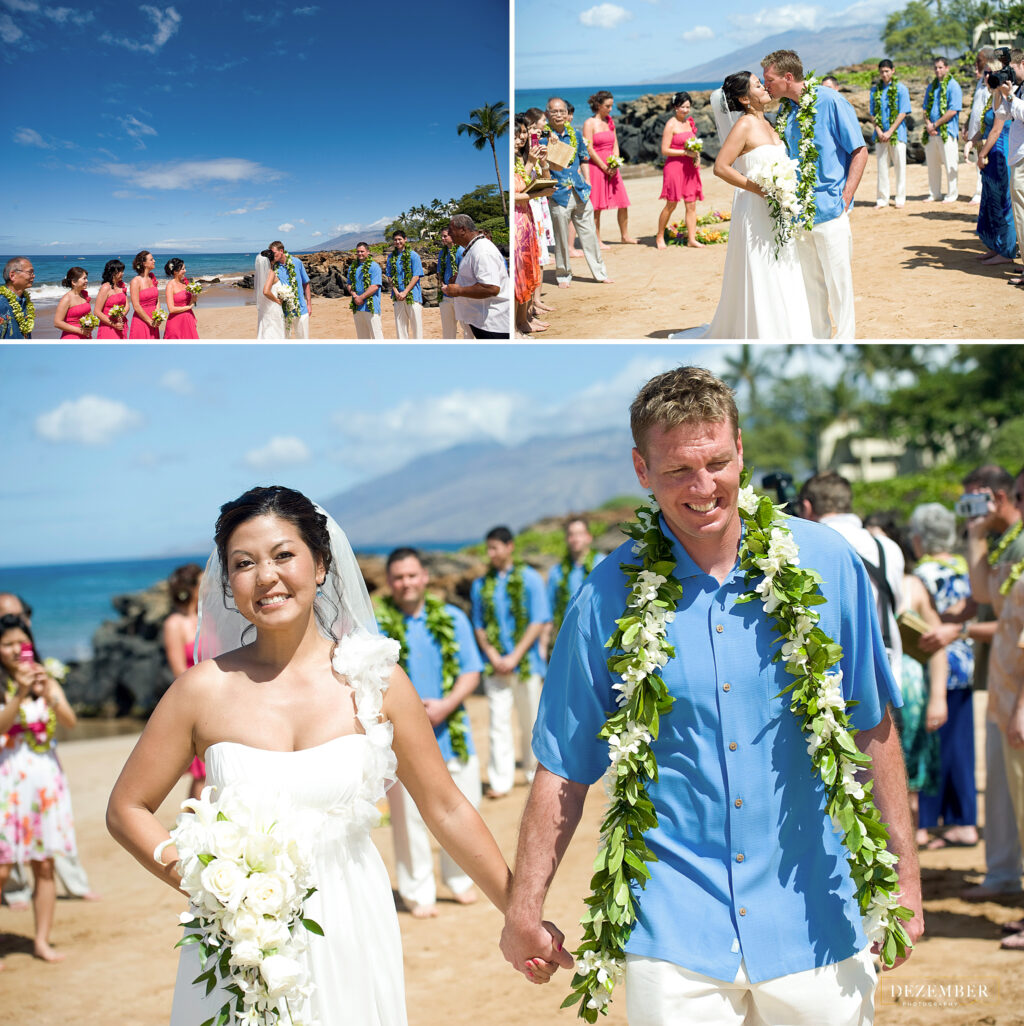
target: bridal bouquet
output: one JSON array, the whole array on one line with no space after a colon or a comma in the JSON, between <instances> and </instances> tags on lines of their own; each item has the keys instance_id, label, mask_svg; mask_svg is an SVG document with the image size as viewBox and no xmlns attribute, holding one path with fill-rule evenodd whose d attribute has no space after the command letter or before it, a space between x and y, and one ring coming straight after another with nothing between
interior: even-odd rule
<instances>
[{"instance_id":1,"label":"bridal bouquet","mask_svg":"<svg viewBox=\"0 0 1024 1026\"><path fill-rule=\"evenodd\" d=\"M98 327L100 323L99 317L92 313L83 315L80 319L80 325L90 333Z\"/></svg>"},{"instance_id":2,"label":"bridal bouquet","mask_svg":"<svg viewBox=\"0 0 1024 1026\"><path fill-rule=\"evenodd\" d=\"M203 292L203 285L197 280L189 282L186 286L186 291L197 298Z\"/></svg>"},{"instance_id":3,"label":"bridal bouquet","mask_svg":"<svg viewBox=\"0 0 1024 1026\"><path fill-rule=\"evenodd\" d=\"M216 987L219 977L230 995L212 1024L238 1021L245 1026L274 1026L281 1021L312 1023L304 1008L312 989L307 970L296 956L306 948L306 931L322 936L320 925L303 915L304 902L316 891L310 882L312 855L309 844L316 830L288 807L277 807L252 789L228 785L214 801L212 786L204 789L200 798L184 802L169 839L153 853L159 862L164 848L173 843L178 850L181 887L189 895L189 910L180 917L187 933L176 946L197 945L202 972L192 983L205 985L207 995Z\"/></svg>"},{"instance_id":4,"label":"bridal bouquet","mask_svg":"<svg viewBox=\"0 0 1024 1026\"><path fill-rule=\"evenodd\" d=\"M280 281L276 281L271 288L272 295L281 301L284 309L287 310L288 306L292 303L293 295L291 288Z\"/></svg>"},{"instance_id":5,"label":"bridal bouquet","mask_svg":"<svg viewBox=\"0 0 1024 1026\"><path fill-rule=\"evenodd\" d=\"M158 326L166 321L166 315L162 308L158 307L157 306L151 315L151 319L153 326Z\"/></svg>"},{"instance_id":6,"label":"bridal bouquet","mask_svg":"<svg viewBox=\"0 0 1024 1026\"><path fill-rule=\"evenodd\" d=\"M686 140L684 147L687 152L693 157L695 158L699 156L703 149L703 143L696 135Z\"/></svg>"},{"instance_id":7,"label":"bridal bouquet","mask_svg":"<svg viewBox=\"0 0 1024 1026\"><path fill-rule=\"evenodd\" d=\"M775 255L777 259L782 247L792 241L801 216L801 206L797 194L798 181L797 177L798 161L784 156L778 156L755 167L746 177L759 186L764 194L772 220L775 243Z\"/></svg>"}]
</instances>

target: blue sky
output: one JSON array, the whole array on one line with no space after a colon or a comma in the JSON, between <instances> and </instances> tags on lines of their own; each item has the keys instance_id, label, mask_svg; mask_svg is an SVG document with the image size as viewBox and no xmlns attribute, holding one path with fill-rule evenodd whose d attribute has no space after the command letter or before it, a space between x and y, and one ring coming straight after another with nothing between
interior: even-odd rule
<instances>
[{"instance_id":1,"label":"blue sky","mask_svg":"<svg viewBox=\"0 0 1024 1026\"><path fill-rule=\"evenodd\" d=\"M141 248L187 252L248 252L280 237L296 251L348 231L383 224L412 205L451 198L496 179L490 146L479 152L457 128L474 108L509 98L508 4L503 0L479 0L469 9L453 0L424 4L395 0L384 6L332 2L260 5L176 0L172 5L104 2L66 6L46 0L0 0L0 71L9 87L2 130L5 174L5 213L0 232L0 252L133 252ZM508 162L507 135L498 146L503 175Z\"/></svg>"},{"instance_id":2,"label":"blue sky","mask_svg":"<svg viewBox=\"0 0 1024 1026\"><path fill-rule=\"evenodd\" d=\"M204 549L219 505L256 484L283 483L321 500L408 462L417 455L488 436L511 444L535 435L576 433L628 424L628 406L640 385L653 375L688 360L718 370L735 345L625 345L237 346L210 344L142 347L25 345L4 347L0 386L0 475L6 484L0 494L0 566L128 558Z\"/></svg>"},{"instance_id":3,"label":"blue sky","mask_svg":"<svg viewBox=\"0 0 1024 1026\"><path fill-rule=\"evenodd\" d=\"M768 4L763 0L732 0L712 5L703 0L582 0L552 5L545 0L516 0L516 86L521 89L558 86L641 83L693 67L787 29L817 30L831 26L883 23L887 14L904 7L906 0L842 0L834 2Z\"/></svg>"}]
</instances>

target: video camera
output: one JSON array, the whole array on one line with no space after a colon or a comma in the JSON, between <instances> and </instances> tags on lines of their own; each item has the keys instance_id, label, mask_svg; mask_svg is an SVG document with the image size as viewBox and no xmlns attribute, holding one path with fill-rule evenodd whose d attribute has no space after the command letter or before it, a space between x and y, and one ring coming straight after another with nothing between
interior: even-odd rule
<instances>
[{"instance_id":1,"label":"video camera","mask_svg":"<svg viewBox=\"0 0 1024 1026\"><path fill-rule=\"evenodd\" d=\"M776 494L776 503L784 505L784 512L793 517L801 517L798 491L794 485L792 475L784 472L773 472L762 477L761 486L766 490L773 489Z\"/></svg>"}]
</instances>

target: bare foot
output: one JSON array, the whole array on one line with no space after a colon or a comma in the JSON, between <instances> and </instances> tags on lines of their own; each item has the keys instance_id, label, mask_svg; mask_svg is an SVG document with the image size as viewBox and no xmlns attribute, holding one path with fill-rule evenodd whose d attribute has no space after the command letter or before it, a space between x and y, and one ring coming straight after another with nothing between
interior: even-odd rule
<instances>
[{"instance_id":1,"label":"bare foot","mask_svg":"<svg viewBox=\"0 0 1024 1026\"><path fill-rule=\"evenodd\" d=\"M657 249L664 250L668 248L665 242L661 239L657 239L655 243Z\"/></svg>"},{"instance_id":2,"label":"bare foot","mask_svg":"<svg viewBox=\"0 0 1024 1026\"><path fill-rule=\"evenodd\" d=\"M579 249L574 249L570 251L570 257L575 258L583 258L585 255L583 251Z\"/></svg>"},{"instance_id":3,"label":"bare foot","mask_svg":"<svg viewBox=\"0 0 1024 1026\"><path fill-rule=\"evenodd\" d=\"M634 238L626 236L622 236L621 240L623 244L627 244L634 245L638 244L638 240Z\"/></svg>"},{"instance_id":4,"label":"bare foot","mask_svg":"<svg viewBox=\"0 0 1024 1026\"><path fill-rule=\"evenodd\" d=\"M598 283L605 284L613 284L615 280L608 278L602 280Z\"/></svg>"},{"instance_id":5,"label":"bare foot","mask_svg":"<svg viewBox=\"0 0 1024 1026\"><path fill-rule=\"evenodd\" d=\"M47 943L36 942L34 946L34 954L36 958L48 962L55 963L65 960L66 954L57 951Z\"/></svg>"},{"instance_id":6,"label":"bare foot","mask_svg":"<svg viewBox=\"0 0 1024 1026\"><path fill-rule=\"evenodd\" d=\"M537 311L544 312L554 312L555 308L542 303L538 301L534 301L534 306Z\"/></svg>"},{"instance_id":7,"label":"bare foot","mask_svg":"<svg viewBox=\"0 0 1024 1026\"><path fill-rule=\"evenodd\" d=\"M697 241L691 241L687 243L687 248L704 248L704 244Z\"/></svg>"},{"instance_id":8,"label":"bare foot","mask_svg":"<svg viewBox=\"0 0 1024 1026\"><path fill-rule=\"evenodd\" d=\"M102 896L96 892L90 891L80 896L80 900L92 902L100 901L102 900Z\"/></svg>"},{"instance_id":9,"label":"bare foot","mask_svg":"<svg viewBox=\"0 0 1024 1026\"><path fill-rule=\"evenodd\" d=\"M996 265L1012 263L1012 259L997 253L986 259L981 262L986 265Z\"/></svg>"},{"instance_id":10,"label":"bare foot","mask_svg":"<svg viewBox=\"0 0 1024 1026\"><path fill-rule=\"evenodd\" d=\"M996 255L996 251L988 250L981 254L976 256L975 259L979 261L983 261L995 255Z\"/></svg>"},{"instance_id":11,"label":"bare foot","mask_svg":"<svg viewBox=\"0 0 1024 1026\"><path fill-rule=\"evenodd\" d=\"M429 905L409 905L409 911L413 918L422 919L434 918L440 915L435 904Z\"/></svg>"},{"instance_id":12,"label":"bare foot","mask_svg":"<svg viewBox=\"0 0 1024 1026\"><path fill-rule=\"evenodd\" d=\"M929 845L930 841L930 835L926 829L920 829L916 831L915 841L918 847L925 847Z\"/></svg>"},{"instance_id":13,"label":"bare foot","mask_svg":"<svg viewBox=\"0 0 1024 1026\"><path fill-rule=\"evenodd\" d=\"M1024 951L1024 932L1012 934L1003 939L999 947L1005 950L1011 950Z\"/></svg>"},{"instance_id":14,"label":"bare foot","mask_svg":"<svg viewBox=\"0 0 1024 1026\"><path fill-rule=\"evenodd\" d=\"M603 250L609 250L611 247L607 244L602 241L599 244L600 249Z\"/></svg>"},{"instance_id":15,"label":"bare foot","mask_svg":"<svg viewBox=\"0 0 1024 1026\"><path fill-rule=\"evenodd\" d=\"M549 326L547 323L539 322L533 322L529 325L528 330L531 334L540 333L547 330Z\"/></svg>"},{"instance_id":16,"label":"bare foot","mask_svg":"<svg viewBox=\"0 0 1024 1026\"><path fill-rule=\"evenodd\" d=\"M558 287L562 289L565 289L569 287L570 283L570 282L566 281L568 282L558 282Z\"/></svg>"},{"instance_id":17,"label":"bare foot","mask_svg":"<svg viewBox=\"0 0 1024 1026\"><path fill-rule=\"evenodd\" d=\"M460 893L454 894L454 898L457 903L464 905L469 905L478 901L478 894L475 888L471 887Z\"/></svg>"},{"instance_id":18,"label":"bare foot","mask_svg":"<svg viewBox=\"0 0 1024 1026\"><path fill-rule=\"evenodd\" d=\"M9 908L13 911L27 911L30 907L30 902L17 901L9 903Z\"/></svg>"}]
</instances>

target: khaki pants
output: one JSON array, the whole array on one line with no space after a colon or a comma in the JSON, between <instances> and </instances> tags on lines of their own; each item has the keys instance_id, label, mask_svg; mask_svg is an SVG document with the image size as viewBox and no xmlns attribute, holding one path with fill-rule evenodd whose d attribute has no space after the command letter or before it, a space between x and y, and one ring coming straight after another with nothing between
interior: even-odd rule
<instances>
[{"instance_id":1,"label":"khaki pants","mask_svg":"<svg viewBox=\"0 0 1024 1026\"><path fill-rule=\"evenodd\" d=\"M944 144L940 135L929 136L925 151L928 173L930 198L937 199L941 196L945 199L954 200L958 198L958 169L959 153L956 132L949 126L948 138ZM943 168L945 169L948 188L944 196L941 189Z\"/></svg>"},{"instance_id":2,"label":"khaki pants","mask_svg":"<svg viewBox=\"0 0 1024 1026\"><path fill-rule=\"evenodd\" d=\"M489 748L488 779L491 790L505 794L513 789L515 774L515 750L511 717L514 706L519 726L521 761L528 780L532 781L536 765L531 745L533 727L539 705L542 680L539 674L532 674L524 681L520 680L517 671L510 674L488 674L483 678L489 713Z\"/></svg>"},{"instance_id":3,"label":"khaki pants","mask_svg":"<svg viewBox=\"0 0 1024 1026\"><path fill-rule=\"evenodd\" d=\"M441 318L442 330L441 337L445 339L454 339L458 337L458 330L460 323L456 320L454 300L442 296L439 307ZM466 326L462 325L463 338L470 337L471 333L467 330Z\"/></svg>"},{"instance_id":4,"label":"khaki pants","mask_svg":"<svg viewBox=\"0 0 1024 1026\"><path fill-rule=\"evenodd\" d=\"M602 281L608 277L600 250L600 246L593 217L593 209L589 200L582 203L574 190L570 190L568 205L564 207L552 201L549 205L555 242L555 273L558 284L568 284L572 279L568 240L569 221L575 224L578 244L582 250L591 272L595 279Z\"/></svg>"},{"instance_id":5,"label":"khaki pants","mask_svg":"<svg viewBox=\"0 0 1024 1026\"><path fill-rule=\"evenodd\" d=\"M876 142L877 174L877 203L888 204L890 197L890 188L889 169L891 164L895 171L895 201L897 206L902 206L906 200L906 144L898 141L895 144Z\"/></svg>"},{"instance_id":6,"label":"khaki pants","mask_svg":"<svg viewBox=\"0 0 1024 1026\"><path fill-rule=\"evenodd\" d=\"M395 301L394 306L394 313L397 337L401 339L422 339L423 335L422 324L422 306L419 302L408 303L404 301Z\"/></svg>"},{"instance_id":7,"label":"khaki pants","mask_svg":"<svg viewBox=\"0 0 1024 1026\"><path fill-rule=\"evenodd\" d=\"M1014 219L1019 250L1019 258L1024 263L1024 158L1019 163L1010 168L1010 188L1011 202Z\"/></svg>"},{"instance_id":8,"label":"khaki pants","mask_svg":"<svg viewBox=\"0 0 1024 1026\"><path fill-rule=\"evenodd\" d=\"M353 313L357 338L368 339L383 339L380 314L363 311L357 311Z\"/></svg>"},{"instance_id":9,"label":"khaki pants","mask_svg":"<svg viewBox=\"0 0 1024 1026\"><path fill-rule=\"evenodd\" d=\"M809 232L803 232L798 236L797 247L810 307L812 331L815 338L828 339L832 337L832 326L829 315L830 308L838 339L853 339L855 335L855 316L852 271L852 237L848 213L843 212L840 216L817 225Z\"/></svg>"}]
</instances>

